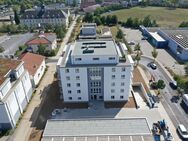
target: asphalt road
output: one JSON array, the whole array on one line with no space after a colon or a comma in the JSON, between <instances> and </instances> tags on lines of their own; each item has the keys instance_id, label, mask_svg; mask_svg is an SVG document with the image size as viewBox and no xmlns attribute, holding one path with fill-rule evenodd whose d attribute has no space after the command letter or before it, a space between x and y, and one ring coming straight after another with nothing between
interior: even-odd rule
<instances>
[{"instance_id":1,"label":"asphalt road","mask_svg":"<svg viewBox=\"0 0 188 141\"><path fill-rule=\"evenodd\" d=\"M177 99L177 103L173 101L174 96L177 96L178 94L176 90L171 89L171 87L169 85L169 81L161 71L160 68L155 69L157 70L152 70L148 65L149 62L150 64L150 60L144 59L142 58L140 62L140 64L144 65L150 73L151 74L155 77L155 80L163 79L166 84L165 90L164 88L161 92L162 99L161 100L161 101L165 109L173 123L176 128L178 125L179 124L184 124L184 125L188 130L188 106L187 108L183 102L182 104L182 99L181 97L178 101Z\"/></svg>"}]
</instances>

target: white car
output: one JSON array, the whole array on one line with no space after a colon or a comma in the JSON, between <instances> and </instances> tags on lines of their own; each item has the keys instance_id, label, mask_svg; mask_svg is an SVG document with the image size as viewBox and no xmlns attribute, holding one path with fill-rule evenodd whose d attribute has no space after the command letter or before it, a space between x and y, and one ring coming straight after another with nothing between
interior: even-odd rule
<instances>
[{"instance_id":1,"label":"white car","mask_svg":"<svg viewBox=\"0 0 188 141\"><path fill-rule=\"evenodd\" d=\"M180 135L183 139L188 139L188 132L184 125L183 124L179 124L177 129Z\"/></svg>"},{"instance_id":2,"label":"white car","mask_svg":"<svg viewBox=\"0 0 188 141\"><path fill-rule=\"evenodd\" d=\"M133 41L128 42L129 45L133 45L137 44Z\"/></svg>"}]
</instances>

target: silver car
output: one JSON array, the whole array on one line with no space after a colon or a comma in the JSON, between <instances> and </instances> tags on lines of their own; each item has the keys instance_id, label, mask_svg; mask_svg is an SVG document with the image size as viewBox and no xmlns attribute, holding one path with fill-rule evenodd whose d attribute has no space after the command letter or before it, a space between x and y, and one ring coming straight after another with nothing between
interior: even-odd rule
<instances>
[{"instance_id":1,"label":"silver car","mask_svg":"<svg viewBox=\"0 0 188 141\"><path fill-rule=\"evenodd\" d=\"M184 125L183 124L179 124L177 129L180 135L183 139L188 139L188 132Z\"/></svg>"}]
</instances>

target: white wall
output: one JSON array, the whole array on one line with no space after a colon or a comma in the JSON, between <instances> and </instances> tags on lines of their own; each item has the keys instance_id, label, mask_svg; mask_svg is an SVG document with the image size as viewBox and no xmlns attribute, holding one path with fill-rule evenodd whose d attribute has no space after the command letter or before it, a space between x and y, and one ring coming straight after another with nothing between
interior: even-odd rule
<instances>
[{"instance_id":1,"label":"white wall","mask_svg":"<svg viewBox=\"0 0 188 141\"><path fill-rule=\"evenodd\" d=\"M45 62L45 60L43 60L43 61L38 69L35 74L33 78L34 84L35 86L38 85L38 84L44 73L46 67Z\"/></svg>"},{"instance_id":2,"label":"white wall","mask_svg":"<svg viewBox=\"0 0 188 141\"><path fill-rule=\"evenodd\" d=\"M0 99L4 99L3 98L8 92L11 88L11 85L10 80L8 77L0 87Z\"/></svg>"},{"instance_id":3,"label":"white wall","mask_svg":"<svg viewBox=\"0 0 188 141\"><path fill-rule=\"evenodd\" d=\"M80 56L76 55L72 55L71 58L72 65L73 64L114 64L118 63L119 59L119 58L116 54L116 57L115 55L101 56L88 55ZM109 60L109 57L115 57L115 59L116 60ZM76 61L76 58L81 58L81 61ZM93 60L93 58L99 58L99 60Z\"/></svg>"},{"instance_id":4,"label":"white wall","mask_svg":"<svg viewBox=\"0 0 188 141\"><path fill-rule=\"evenodd\" d=\"M127 67L126 68L125 72L122 72L122 68L123 67L125 67L126 66L118 67L104 67L104 101L124 101L128 100L128 99L130 92L131 80L132 78L131 67ZM122 80L121 75L125 75L125 79L123 79ZM112 68L115 68L115 72L112 72ZM115 75L115 79L112 79L112 75ZM110 91L113 89L116 91L114 93ZM124 83L124 86L121 86L121 83ZM124 92L121 92L121 89L124 89ZM115 84L115 86L112 85L113 81ZM114 99L111 98L111 96L114 96ZM120 96L124 96L123 97L121 100Z\"/></svg>"},{"instance_id":5,"label":"white wall","mask_svg":"<svg viewBox=\"0 0 188 141\"><path fill-rule=\"evenodd\" d=\"M22 63L20 67L18 67L18 69L16 71L16 77L17 79L21 76L24 71L24 68Z\"/></svg>"},{"instance_id":6,"label":"white wall","mask_svg":"<svg viewBox=\"0 0 188 141\"><path fill-rule=\"evenodd\" d=\"M69 69L69 73L64 72L67 70L64 68L60 68L61 83L63 91L63 97L65 102L87 102L88 100L88 87L87 72L87 68L67 68ZM76 80L76 76L80 76L80 80ZM81 93L79 94L78 95L77 90L81 90ZM74 70L79 69L79 73L74 72L76 71ZM67 87L68 82L69 83L72 85L69 87ZM80 83L80 87L75 86L77 85L75 84ZM67 80L66 78L67 76L70 77L70 80ZM68 90L71 90L71 94L68 94ZM72 97L72 100L69 100L69 97ZM81 97L81 100L78 100L78 97Z\"/></svg>"}]
</instances>

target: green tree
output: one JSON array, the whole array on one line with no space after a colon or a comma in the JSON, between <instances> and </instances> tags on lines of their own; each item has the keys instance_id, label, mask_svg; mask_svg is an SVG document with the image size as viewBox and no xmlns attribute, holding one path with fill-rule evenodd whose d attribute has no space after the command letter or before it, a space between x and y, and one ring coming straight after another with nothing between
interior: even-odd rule
<instances>
[{"instance_id":1,"label":"green tree","mask_svg":"<svg viewBox=\"0 0 188 141\"><path fill-rule=\"evenodd\" d=\"M141 61L141 56L140 52L137 52L136 56L135 57L136 62L136 66L138 66L140 59Z\"/></svg>"},{"instance_id":2,"label":"green tree","mask_svg":"<svg viewBox=\"0 0 188 141\"><path fill-rule=\"evenodd\" d=\"M102 24L101 20L97 15L94 19L94 21L97 25L101 25Z\"/></svg>"},{"instance_id":3,"label":"green tree","mask_svg":"<svg viewBox=\"0 0 188 141\"><path fill-rule=\"evenodd\" d=\"M41 44L39 44L38 47L38 53L41 55L45 55L46 48L45 45Z\"/></svg>"},{"instance_id":4,"label":"green tree","mask_svg":"<svg viewBox=\"0 0 188 141\"><path fill-rule=\"evenodd\" d=\"M141 47L139 43L135 45L134 50L135 52L136 50L138 54L141 50Z\"/></svg>"},{"instance_id":5,"label":"green tree","mask_svg":"<svg viewBox=\"0 0 188 141\"><path fill-rule=\"evenodd\" d=\"M20 8L20 14L23 14L27 8L25 3L21 3Z\"/></svg>"},{"instance_id":6,"label":"green tree","mask_svg":"<svg viewBox=\"0 0 188 141\"><path fill-rule=\"evenodd\" d=\"M151 27L152 25L151 19L149 15L147 16L143 19L143 23L142 24L146 27Z\"/></svg>"},{"instance_id":7,"label":"green tree","mask_svg":"<svg viewBox=\"0 0 188 141\"><path fill-rule=\"evenodd\" d=\"M155 61L156 57L157 59L158 53L155 47L154 46L152 53L153 59L154 57L154 63Z\"/></svg>"},{"instance_id":8,"label":"green tree","mask_svg":"<svg viewBox=\"0 0 188 141\"><path fill-rule=\"evenodd\" d=\"M111 19L111 23L115 25L118 24L118 17L116 15L112 15Z\"/></svg>"},{"instance_id":9,"label":"green tree","mask_svg":"<svg viewBox=\"0 0 188 141\"><path fill-rule=\"evenodd\" d=\"M86 13L85 18L84 16L84 21L87 22L91 23L92 21L93 23L93 14L91 13Z\"/></svg>"},{"instance_id":10,"label":"green tree","mask_svg":"<svg viewBox=\"0 0 188 141\"><path fill-rule=\"evenodd\" d=\"M4 52L4 48L2 47L0 47L0 53Z\"/></svg>"},{"instance_id":11,"label":"green tree","mask_svg":"<svg viewBox=\"0 0 188 141\"><path fill-rule=\"evenodd\" d=\"M106 17L104 16L103 15L100 19L102 24L105 25L106 23Z\"/></svg>"},{"instance_id":12,"label":"green tree","mask_svg":"<svg viewBox=\"0 0 188 141\"><path fill-rule=\"evenodd\" d=\"M106 17L106 23L107 25L111 25L111 17L113 16L109 15Z\"/></svg>"},{"instance_id":13,"label":"green tree","mask_svg":"<svg viewBox=\"0 0 188 141\"><path fill-rule=\"evenodd\" d=\"M17 25L20 24L20 20L18 14L17 15L17 10L14 10L14 18L15 22Z\"/></svg>"},{"instance_id":14,"label":"green tree","mask_svg":"<svg viewBox=\"0 0 188 141\"><path fill-rule=\"evenodd\" d=\"M123 32L119 29L117 33L116 38L121 39L123 39Z\"/></svg>"},{"instance_id":15,"label":"green tree","mask_svg":"<svg viewBox=\"0 0 188 141\"><path fill-rule=\"evenodd\" d=\"M57 38L62 39L64 38L65 34L66 31L64 26L55 26L54 32L56 33L57 37Z\"/></svg>"},{"instance_id":16,"label":"green tree","mask_svg":"<svg viewBox=\"0 0 188 141\"><path fill-rule=\"evenodd\" d=\"M129 17L126 22L125 25L128 27L132 27L133 25L133 19L130 17Z\"/></svg>"},{"instance_id":17,"label":"green tree","mask_svg":"<svg viewBox=\"0 0 188 141\"><path fill-rule=\"evenodd\" d=\"M160 90L161 89L161 90L165 88L166 85L164 81L160 79L161 80L158 80L157 84L157 88ZM159 90L159 94L160 92Z\"/></svg>"},{"instance_id":18,"label":"green tree","mask_svg":"<svg viewBox=\"0 0 188 141\"><path fill-rule=\"evenodd\" d=\"M76 7L77 5L77 1L75 0L73 0L73 7Z\"/></svg>"}]
</instances>

